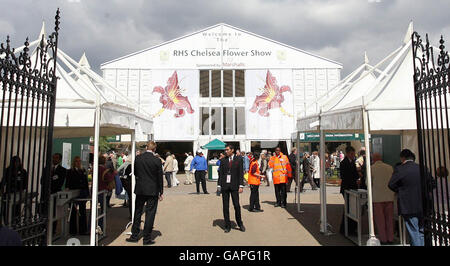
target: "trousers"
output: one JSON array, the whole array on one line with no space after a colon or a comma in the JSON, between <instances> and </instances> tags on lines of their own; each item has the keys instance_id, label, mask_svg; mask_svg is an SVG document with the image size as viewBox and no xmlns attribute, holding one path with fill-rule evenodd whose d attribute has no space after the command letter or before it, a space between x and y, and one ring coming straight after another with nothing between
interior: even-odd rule
<instances>
[{"instance_id":1,"label":"trousers","mask_svg":"<svg viewBox=\"0 0 450 266\"><path fill-rule=\"evenodd\" d=\"M195 171L195 173L196 189L197 193L200 193L200 188L199 190L200 183L202 184L202 188L204 193L207 193L206 181L205 177L206 173L206 171L202 170L199 170Z\"/></svg>"},{"instance_id":2,"label":"trousers","mask_svg":"<svg viewBox=\"0 0 450 266\"><path fill-rule=\"evenodd\" d=\"M374 202L373 205L374 216L375 224L377 231L380 242L393 242L394 236L394 231L393 216L394 206L392 201L388 202Z\"/></svg>"},{"instance_id":3,"label":"trousers","mask_svg":"<svg viewBox=\"0 0 450 266\"><path fill-rule=\"evenodd\" d=\"M231 195L233 206L234 206L236 223L240 226L243 224L242 222L240 205L239 200L239 191L237 190L232 190L231 187L223 187L225 188L221 188L222 199L223 205L223 212L225 223L225 227L230 228L231 226L229 211L229 203L230 195Z\"/></svg>"},{"instance_id":4,"label":"trousers","mask_svg":"<svg viewBox=\"0 0 450 266\"><path fill-rule=\"evenodd\" d=\"M188 171L190 170L185 170L186 177L185 184L191 184L193 183L192 176L192 172Z\"/></svg>"},{"instance_id":5,"label":"trousers","mask_svg":"<svg viewBox=\"0 0 450 266\"><path fill-rule=\"evenodd\" d=\"M171 183L172 176L172 172L165 172L164 175L165 173L165 177L168 184L168 188L170 188L172 186Z\"/></svg>"},{"instance_id":6,"label":"trousers","mask_svg":"<svg viewBox=\"0 0 450 266\"><path fill-rule=\"evenodd\" d=\"M131 181L127 180L129 179L121 178L121 181L123 186L125 190L128 195L129 199L128 201L129 217L132 217L132 206L133 202L132 198Z\"/></svg>"},{"instance_id":7,"label":"trousers","mask_svg":"<svg viewBox=\"0 0 450 266\"><path fill-rule=\"evenodd\" d=\"M286 190L286 183L281 183L279 184L274 184L275 190L276 201L279 206L286 206L287 195Z\"/></svg>"},{"instance_id":8,"label":"trousers","mask_svg":"<svg viewBox=\"0 0 450 266\"><path fill-rule=\"evenodd\" d=\"M158 204L158 196L154 196L136 195L135 206L135 211L133 223L131 232L133 233L131 237L137 239L140 233L140 229L141 217L144 212L144 204L145 206L145 220L143 234L143 238L144 242L151 240L151 233L153 229L154 222Z\"/></svg>"},{"instance_id":9,"label":"trousers","mask_svg":"<svg viewBox=\"0 0 450 266\"><path fill-rule=\"evenodd\" d=\"M313 178L313 180L315 184L319 189L320 187L320 178Z\"/></svg>"},{"instance_id":10,"label":"trousers","mask_svg":"<svg viewBox=\"0 0 450 266\"><path fill-rule=\"evenodd\" d=\"M296 185L298 185L297 183L297 179L295 174L293 177L288 179L288 183L286 184L287 186L287 191L290 192L291 190L291 185L293 182L294 181ZM295 173L297 172L292 171Z\"/></svg>"},{"instance_id":11,"label":"trousers","mask_svg":"<svg viewBox=\"0 0 450 266\"><path fill-rule=\"evenodd\" d=\"M407 217L403 216L403 218L405 222L406 228L408 232L411 244L411 246L424 246L424 241L423 224L422 226L418 217L411 216L413 217Z\"/></svg>"},{"instance_id":12,"label":"trousers","mask_svg":"<svg viewBox=\"0 0 450 266\"><path fill-rule=\"evenodd\" d=\"M81 202L73 203L70 218L70 225L69 230L70 234L74 235L77 234L77 229L79 229L78 232L79 234L83 234L87 233L87 225L86 206L86 202L84 201L79 201ZM77 220L78 212L80 216L78 222ZM76 205L78 205L78 209L77 211Z\"/></svg>"},{"instance_id":13,"label":"trousers","mask_svg":"<svg viewBox=\"0 0 450 266\"><path fill-rule=\"evenodd\" d=\"M259 196L259 185L250 185L251 194L250 195L250 203L249 210L257 209L258 210L260 209Z\"/></svg>"},{"instance_id":14,"label":"trousers","mask_svg":"<svg viewBox=\"0 0 450 266\"><path fill-rule=\"evenodd\" d=\"M312 189L316 189L317 187L315 183L314 183L310 174L304 174L303 178L300 184L300 190L302 193L304 185L306 181L310 183Z\"/></svg>"}]
</instances>

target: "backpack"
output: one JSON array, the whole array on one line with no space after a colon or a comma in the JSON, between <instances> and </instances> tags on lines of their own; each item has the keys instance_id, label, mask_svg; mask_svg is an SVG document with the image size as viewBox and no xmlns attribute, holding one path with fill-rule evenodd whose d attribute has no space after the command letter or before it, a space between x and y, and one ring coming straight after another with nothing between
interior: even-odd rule
<instances>
[{"instance_id":1,"label":"backpack","mask_svg":"<svg viewBox=\"0 0 450 266\"><path fill-rule=\"evenodd\" d=\"M112 179L114 180L108 182L107 186L106 186L108 191L113 191L111 190L115 189L116 185L115 183L115 179ZM106 182L105 178L105 174L109 171L111 170L108 168L103 172L102 176L102 180L105 182Z\"/></svg>"}]
</instances>

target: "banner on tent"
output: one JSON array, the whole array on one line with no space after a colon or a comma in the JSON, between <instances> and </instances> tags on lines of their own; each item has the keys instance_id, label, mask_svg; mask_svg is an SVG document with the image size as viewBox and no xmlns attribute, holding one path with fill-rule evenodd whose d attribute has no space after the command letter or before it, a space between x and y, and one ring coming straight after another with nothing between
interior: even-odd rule
<instances>
[{"instance_id":1,"label":"banner on tent","mask_svg":"<svg viewBox=\"0 0 450 266\"><path fill-rule=\"evenodd\" d=\"M292 70L248 70L245 72L246 104L246 117L247 138L252 139L289 139L292 131L294 131L293 101L292 80Z\"/></svg>"},{"instance_id":2,"label":"banner on tent","mask_svg":"<svg viewBox=\"0 0 450 266\"><path fill-rule=\"evenodd\" d=\"M194 139L197 134L199 120L198 111L199 85L199 72L195 70L188 71L184 70L153 70L152 75L151 98L149 99L150 105L150 112L153 116L154 120L154 124L155 140L179 140Z\"/></svg>"}]
</instances>

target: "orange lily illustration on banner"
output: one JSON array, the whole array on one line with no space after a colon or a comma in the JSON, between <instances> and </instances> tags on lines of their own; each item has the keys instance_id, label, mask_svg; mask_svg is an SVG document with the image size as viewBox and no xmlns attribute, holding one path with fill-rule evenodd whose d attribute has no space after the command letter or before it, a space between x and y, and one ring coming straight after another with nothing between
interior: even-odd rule
<instances>
[{"instance_id":1,"label":"orange lily illustration on banner","mask_svg":"<svg viewBox=\"0 0 450 266\"><path fill-rule=\"evenodd\" d=\"M282 103L283 103L285 99L283 95L284 92L288 92L292 93L290 87L285 85L280 87L278 86L276 78L275 78L268 69L267 73L264 88L259 88L264 92L260 95L256 96L255 100L252 107L250 111L254 113L257 112L260 116L267 117L270 115L269 110L279 108L282 113L287 116L294 117L290 114L282 107Z\"/></svg>"},{"instance_id":2,"label":"orange lily illustration on banner","mask_svg":"<svg viewBox=\"0 0 450 266\"><path fill-rule=\"evenodd\" d=\"M157 117L161 115L165 110L175 110L174 116L177 118L183 117L186 112L191 114L195 112L191 106L191 105L187 96L181 96L182 91L179 85L177 73L175 70L171 77L168 79L167 84L164 89L162 86L158 86L154 87L152 94L156 92L161 94L159 101L162 105L162 108L152 117Z\"/></svg>"}]
</instances>

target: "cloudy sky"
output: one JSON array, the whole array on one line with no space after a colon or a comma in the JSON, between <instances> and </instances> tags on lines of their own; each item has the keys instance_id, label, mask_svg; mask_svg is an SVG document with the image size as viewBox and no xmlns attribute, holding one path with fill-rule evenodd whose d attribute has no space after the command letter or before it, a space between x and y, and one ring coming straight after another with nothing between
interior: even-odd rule
<instances>
[{"instance_id":1,"label":"cloudy sky","mask_svg":"<svg viewBox=\"0 0 450 266\"><path fill-rule=\"evenodd\" d=\"M98 72L101 63L123 56L210 26L223 22L342 63L344 67L343 76L349 73L363 62L364 51L368 52L370 60L374 64L401 45L410 20L414 22L415 30L422 34L429 33L432 41L436 43L441 33L450 40L450 19L447 14L450 9L450 1L446 0L419 1L405 0L240 0L162 0L158 1L144 0L1 0L0 2L5 9L0 17L0 39L4 42L6 35L10 35L14 46L20 46L27 36L36 39L44 19L47 24L47 34L52 30L55 10L60 6L61 12L60 48L77 60L85 50L93 68Z\"/></svg>"}]
</instances>

